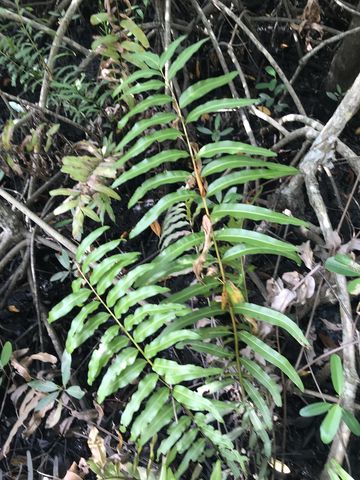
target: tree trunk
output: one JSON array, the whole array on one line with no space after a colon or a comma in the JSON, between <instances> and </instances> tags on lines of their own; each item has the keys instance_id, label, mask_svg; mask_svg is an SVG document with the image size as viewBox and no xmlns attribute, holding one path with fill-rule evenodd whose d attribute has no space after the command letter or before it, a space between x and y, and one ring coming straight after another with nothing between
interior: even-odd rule
<instances>
[{"instance_id":1,"label":"tree trunk","mask_svg":"<svg viewBox=\"0 0 360 480\"><path fill-rule=\"evenodd\" d=\"M13 245L23 234L23 227L21 222L15 212L11 208L8 203L3 200L0 200L0 258L5 255L9 247Z\"/></svg>"},{"instance_id":2,"label":"tree trunk","mask_svg":"<svg viewBox=\"0 0 360 480\"><path fill-rule=\"evenodd\" d=\"M326 87L328 91L335 91L337 84L341 87L342 91L346 91L353 83L360 70L360 33L356 33L345 37L333 58L328 75ZM352 29L360 26L360 15L354 15L351 23L348 29ZM360 0L357 6L357 10L360 14Z\"/></svg>"}]
</instances>

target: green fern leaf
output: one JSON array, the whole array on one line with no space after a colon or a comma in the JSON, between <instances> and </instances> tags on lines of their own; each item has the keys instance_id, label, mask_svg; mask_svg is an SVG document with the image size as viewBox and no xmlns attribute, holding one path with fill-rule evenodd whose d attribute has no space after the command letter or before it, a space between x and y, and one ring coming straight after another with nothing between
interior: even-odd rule
<instances>
[{"instance_id":1,"label":"green fern leaf","mask_svg":"<svg viewBox=\"0 0 360 480\"><path fill-rule=\"evenodd\" d=\"M117 379L122 379L119 381L123 382L122 376L122 372L129 366L133 365L139 353L137 349L132 347L128 347L120 352L115 358L103 377L100 385L98 389L97 396L101 404L104 400L104 399L119 389Z\"/></svg>"},{"instance_id":2,"label":"green fern leaf","mask_svg":"<svg viewBox=\"0 0 360 480\"><path fill-rule=\"evenodd\" d=\"M249 418L252 424L254 430L256 434L262 441L264 445L263 448L265 457L269 458L270 457L272 448L271 447L271 442L269 437L264 427L264 422L260 420L260 419L254 409L249 409Z\"/></svg>"},{"instance_id":3,"label":"green fern leaf","mask_svg":"<svg viewBox=\"0 0 360 480\"><path fill-rule=\"evenodd\" d=\"M219 338L229 336L230 328L227 326L220 326L216 327L203 327L199 329L195 330L199 334L201 338L206 340L215 338ZM222 311L217 314L220 315L225 314L227 310L220 310Z\"/></svg>"},{"instance_id":4,"label":"green fern leaf","mask_svg":"<svg viewBox=\"0 0 360 480\"><path fill-rule=\"evenodd\" d=\"M186 275L193 272L193 266L194 262L198 259L198 254L194 254L190 255L184 255L180 258L172 262L156 263L156 269L154 269L147 274L141 279L141 283L147 285L156 283L161 281L165 281L167 278L179 276ZM208 254L204 263L204 269L211 265L215 262L215 258Z\"/></svg>"},{"instance_id":5,"label":"green fern leaf","mask_svg":"<svg viewBox=\"0 0 360 480\"><path fill-rule=\"evenodd\" d=\"M222 480L222 473L221 466L221 462L222 461L218 460L215 465L212 471L210 478L210 480Z\"/></svg>"},{"instance_id":6,"label":"green fern leaf","mask_svg":"<svg viewBox=\"0 0 360 480\"><path fill-rule=\"evenodd\" d=\"M155 54L152 52L147 51L147 52L136 53L137 60L143 61L148 67L152 69L159 70L159 66L160 60L159 56Z\"/></svg>"},{"instance_id":7,"label":"green fern leaf","mask_svg":"<svg viewBox=\"0 0 360 480\"><path fill-rule=\"evenodd\" d=\"M185 365L183 364L181 365L173 361L160 358L156 358L153 364L153 368L155 372L165 378L165 381L171 385L178 384L183 382L206 377L220 375L224 372L222 368L204 368L190 364Z\"/></svg>"},{"instance_id":8,"label":"green fern leaf","mask_svg":"<svg viewBox=\"0 0 360 480\"><path fill-rule=\"evenodd\" d=\"M155 388L158 381L159 377L156 373L149 373L144 379L140 381L138 387L136 391L132 396L121 416L120 428L123 433L130 424L135 413L139 410L142 403L144 399L148 398Z\"/></svg>"},{"instance_id":9,"label":"green fern leaf","mask_svg":"<svg viewBox=\"0 0 360 480\"><path fill-rule=\"evenodd\" d=\"M94 381L98 376L103 367L107 364L111 357L127 346L129 342L128 338L119 335L119 325L113 325L106 330L101 339L99 347L94 351L91 357L88 368L88 384L92 385Z\"/></svg>"},{"instance_id":10,"label":"green fern leaf","mask_svg":"<svg viewBox=\"0 0 360 480\"><path fill-rule=\"evenodd\" d=\"M208 318L211 318L224 313L220 305L213 305L213 306L201 308L190 313L176 320L166 327L163 333L164 335L171 332L174 332L183 328L194 325L197 321ZM200 335L200 329L199 332Z\"/></svg>"},{"instance_id":11,"label":"green fern leaf","mask_svg":"<svg viewBox=\"0 0 360 480\"><path fill-rule=\"evenodd\" d=\"M169 68L168 77L169 80L172 80L178 71L182 69L189 60L200 48L208 39L204 39L190 46L183 50Z\"/></svg>"},{"instance_id":12,"label":"green fern leaf","mask_svg":"<svg viewBox=\"0 0 360 480\"><path fill-rule=\"evenodd\" d=\"M125 267L132 264L136 261L140 254L137 252L132 252L130 253L120 254L114 255L105 259L98 265L94 269L90 277L90 282L93 286L97 285L97 291L101 296L105 291L114 281L119 272Z\"/></svg>"},{"instance_id":13,"label":"green fern leaf","mask_svg":"<svg viewBox=\"0 0 360 480\"><path fill-rule=\"evenodd\" d=\"M246 392L250 399L256 407L258 411L261 415L265 425L268 430L271 430L273 425L270 411L265 401L256 388L247 380L243 379L244 388Z\"/></svg>"},{"instance_id":14,"label":"green fern leaf","mask_svg":"<svg viewBox=\"0 0 360 480\"><path fill-rule=\"evenodd\" d=\"M119 130L123 129L126 125L129 119L135 115L142 113L152 107L157 106L162 106L172 102L172 97L164 94L157 94L159 95L149 96L144 100L140 102L125 115L122 118L118 123L118 128Z\"/></svg>"},{"instance_id":15,"label":"green fern leaf","mask_svg":"<svg viewBox=\"0 0 360 480\"><path fill-rule=\"evenodd\" d=\"M50 196L63 196L61 195L68 196L75 196L80 195L80 191L68 188L60 188L52 190L49 192Z\"/></svg>"},{"instance_id":16,"label":"green fern leaf","mask_svg":"<svg viewBox=\"0 0 360 480\"><path fill-rule=\"evenodd\" d=\"M118 95L124 90L132 83L138 80L145 78L150 78L154 76L161 76L161 72L157 70L146 69L144 70L138 70L122 81L122 83L116 87L112 93L112 97L116 97Z\"/></svg>"},{"instance_id":17,"label":"green fern leaf","mask_svg":"<svg viewBox=\"0 0 360 480\"><path fill-rule=\"evenodd\" d=\"M135 165L129 170L118 177L118 179L114 182L113 187L117 187L122 184L123 184L131 179L139 176L146 173L152 169L154 169L166 162L175 162L180 159L189 157L187 153L179 150L171 150L167 151L161 152L149 158L142 161ZM167 140L170 138L165 138L165 136L161 136L157 141L163 141L163 139ZM179 138L180 132L174 131L178 133L176 135L172 134L173 137Z\"/></svg>"},{"instance_id":18,"label":"green fern leaf","mask_svg":"<svg viewBox=\"0 0 360 480\"><path fill-rule=\"evenodd\" d=\"M203 296L209 296L213 293L217 293L222 290L222 286L217 278L205 277L202 283L193 284L178 292L174 293L168 298L161 302L165 304L169 302L180 303L184 303L192 298Z\"/></svg>"},{"instance_id":19,"label":"green fern leaf","mask_svg":"<svg viewBox=\"0 0 360 480\"><path fill-rule=\"evenodd\" d=\"M159 352L169 348L178 342L186 340L195 340L200 339L199 335L193 331L189 330L180 330L168 333L163 333L149 344L147 344L144 351L147 358L151 358L155 356Z\"/></svg>"},{"instance_id":20,"label":"green fern leaf","mask_svg":"<svg viewBox=\"0 0 360 480\"><path fill-rule=\"evenodd\" d=\"M115 150L117 152L121 151L126 145L136 138L143 132L147 129L159 125L165 125L173 121L177 118L176 114L169 112L164 112L156 114L150 118L141 120L135 123L131 129L125 136L117 146Z\"/></svg>"},{"instance_id":21,"label":"green fern leaf","mask_svg":"<svg viewBox=\"0 0 360 480\"><path fill-rule=\"evenodd\" d=\"M91 208L87 207L80 207L80 209L85 216L91 219L96 222L100 222L101 221L100 218Z\"/></svg>"},{"instance_id":22,"label":"green fern leaf","mask_svg":"<svg viewBox=\"0 0 360 480\"><path fill-rule=\"evenodd\" d=\"M239 243L243 243L246 245L250 245L268 248L270 249L273 247L280 251L287 252L296 252L297 246L293 245L290 243L278 240L264 234L256 232L243 229L233 228L226 228L214 232L215 239L219 241L223 241L235 244Z\"/></svg>"},{"instance_id":23,"label":"green fern leaf","mask_svg":"<svg viewBox=\"0 0 360 480\"><path fill-rule=\"evenodd\" d=\"M217 142L208 144L204 146L199 150L198 155L201 158L210 158L215 156L219 154L242 154L257 155L267 157L273 157L277 156L277 154L267 149L261 147L257 147L240 142L225 140Z\"/></svg>"},{"instance_id":24,"label":"green fern leaf","mask_svg":"<svg viewBox=\"0 0 360 480\"><path fill-rule=\"evenodd\" d=\"M159 200L157 204L148 211L137 224L131 232L130 235L130 239L134 238L144 231L147 228L160 217L160 215L170 208L174 204L184 201L200 201L200 196L196 192L184 189L164 196L163 198Z\"/></svg>"},{"instance_id":25,"label":"green fern leaf","mask_svg":"<svg viewBox=\"0 0 360 480\"><path fill-rule=\"evenodd\" d=\"M106 243L101 245L88 254L82 264L81 268L83 273L86 274L89 270L92 264L96 263L108 253L113 250L118 246L121 241L122 240L118 239Z\"/></svg>"},{"instance_id":26,"label":"green fern leaf","mask_svg":"<svg viewBox=\"0 0 360 480\"><path fill-rule=\"evenodd\" d=\"M198 461L200 457L203 453L205 449L206 444L206 440L200 437L195 443L191 444L191 446L182 460L175 474L176 478L181 478L189 467L190 462L194 462Z\"/></svg>"},{"instance_id":27,"label":"green fern leaf","mask_svg":"<svg viewBox=\"0 0 360 480\"><path fill-rule=\"evenodd\" d=\"M141 432L151 424L161 412L161 411L168 400L170 393L168 387L162 387L154 393L152 395L148 400L144 409L141 414L137 416L131 428L131 441L134 441L140 436Z\"/></svg>"},{"instance_id":28,"label":"green fern leaf","mask_svg":"<svg viewBox=\"0 0 360 480\"><path fill-rule=\"evenodd\" d=\"M208 93L215 89L228 84L237 76L238 76L238 72L235 71L230 73L213 78L202 80L192 85L185 90L181 95L179 100L179 104L180 108L184 108L196 100L204 96Z\"/></svg>"},{"instance_id":29,"label":"green fern leaf","mask_svg":"<svg viewBox=\"0 0 360 480\"><path fill-rule=\"evenodd\" d=\"M132 19L128 18L126 18L120 22L120 26L124 29L129 31L136 39L136 40L142 44L145 49L149 48L149 42L146 36L142 30L141 29Z\"/></svg>"},{"instance_id":30,"label":"green fern leaf","mask_svg":"<svg viewBox=\"0 0 360 480\"><path fill-rule=\"evenodd\" d=\"M178 130L171 128L170 128L157 131L154 133L141 138L132 146L128 152L121 157L122 158L115 163L116 167L119 168L123 167L127 161L137 156L142 153L154 143L157 142L163 142L169 140L176 140L181 134ZM118 186L121 182L117 179L112 186L114 188ZM166 153L165 151L160 153Z\"/></svg>"},{"instance_id":31,"label":"green fern leaf","mask_svg":"<svg viewBox=\"0 0 360 480\"><path fill-rule=\"evenodd\" d=\"M308 347L309 343L305 336L295 322L285 315L279 312L269 308L250 303L240 303L242 304L235 305L234 308L235 313L244 315L262 321L264 321L272 325L278 326L286 331L297 341L304 347Z\"/></svg>"},{"instance_id":32,"label":"green fern leaf","mask_svg":"<svg viewBox=\"0 0 360 480\"><path fill-rule=\"evenodd\" d=\"M167 438L164 439L157 450L157 459L159 460L160 455L166 455L169 451L175 444L189 427L191 423L191 418L187 416L183 416L179 418L178 423L171 424L167 431Z\"/></svg>"},{"instance_id":33,"label":"green fern leaf","mask_svg":"<svg viewBox=\"0 0 360 480\"><path fill-rule=\"evenodd\" d=\"M185 387L177 384L174 388L173 393L174 398L182 405L187 408L193 411L207 411L211 413L217 421L224 424L222 417L217 408L212 401L203 397L196 392L192 391Z\"/></svg>"},{"instance_id":34,"label":"green fern leaf","mask_svg":"<svg viewBox=\"0 0 360 480\"><path fill-rule=\"evenodd\" d=\"M193 428L184 433L184 434L176 444L175 446L175 450L176 450L178 454L183 455L193 444L196 438L199 434L199 430L195 428Z\"/></svg>"},{"instance_id":35,"label":"green fern leaf","mask_svg":"<svg viewBox=\"0 0 360 480\"><path fill-rule=\"evenodd\" d=\"M177 349L181 349L186 346L190 347L194 351L222 359L230 359L234 358L234 353L228 350L222 346L218 346L207 342L199 341L187 341L178 343L176 346Z\"/></svg>"},{"instance_id":36,"label":"green fern leaf","mask_svg":"<svg viewBox=\"0 0 360 480\"><path fill-rule=\"evenodd\" d=\"M212 100L205 103L197 107L188 114L186 118L186 123L188 124L197 121L202 115L210 113L217 112L226 111L252 105L258 102L257 100L247 99L236 99L226 98L224 99ZM233 153L235 152L227 152L229 153ZM224 153L227 153L225 150Z\"/></svg>"},{"instance_id":37,"label":"green fern leaf","mask_svg":"<svg viewBox=\"0 0 360 480\"><path fill-rule=\"evenodd\" d=\"M166 63L171 60L171 59L176 51L176 50L181 43L186 37L187 36L183 35L178 38L174 41L169 44L166 50L162 53L160 57L160 61L159 65L160 69L163 69Z\"/></svg>"},{"instance_id":38,"label":"green fern leaf","mask_svg":"<svg viewBox=\"0 0 360 480\"><path fill-rule=\"evenodd\" d=\"M239 244L232 247L227 250L223 255L222 260L224 264L234 265L238 260L238 258L243 256L250 255L256 255L261 254L283 256L292 260L299 265L301 264L301 258L296 253L274 247L273 248L267 247L255 246L251 246Z\"/></svg>"},{"instance_id":39,"label":"green fern leaf","mask_svg":"<svg viewBox=\"0 0 360 480\"><path fill-rule=\"evenodd\" d=\"M173 420L174 416L174 409L173 405L169 404L163 407L153 421L147 425L147 428L142 430L140 438L138 444L140 448L143 446L152 438L157 434L167 425ZM169 478L175 478L173 475Z\"/></svg>"},{"instance_id":40,"label":"green fern leaf","mask_svg":"<svg viewBox=\"0 0 360 480\"><path fill-rule=\"evenodd\" d=\"M158 286L146 286L130 292L123 298L119 300L114 309L115 314L118 318L128 312L129 309L135 305L151 297L165 293L169 291L169 288Z\"/></svg>"},{"instance_id":41,"label":"green fern leaf","mask_svg":"<svg viewBox=\"0 0 360 480\"><path fill-rule=\"evenodd\" d=\"M146 360L137 359L134 363L128 366L120 372L117 370L110 372L112 373L111 377L107 374L112 366L110 366L105 375L98 390L97 397L97 402L102 403L106 397L118 390L125 387L130 384L139 377L144 368L147 363ZM104 380L106 375L108 376L105 383ZM129 361L133 358L131 357L127 360Z\"/></svg>"},{"instance_id":42,"label":"green fern leaf","mask_svg":"<svg viewBox=\"0 0 360 480\"><path fill-rule=\"evenodd\" d=\"M97 310L100 306L100 302L93 301L82 307L79 313L73 318L70 329L68 333L68 338L73 335L79 330L83 327L84 323L89 315ZM67 351L71 354L74 349L69 348L68 342L66 346Z\"/></svg>"},{"instance_id":43,"label":"green fern leaf","mask_svg":"<svg viewBox=\"0 0 360 480\"><path fill-rule=\"evenodd\" d=\"M134 314L128 315L125 320L125 328L130 331L133 327L133 326L141 323L146 317L164 314L173 313L177 316L181 316L186 314L191 310L184 305L180 304L173 303L167 304L159 304L161 305L148 304L137 308Z\"/></svg>"},{"instance_id":44,"label":"green fern leaf","mask_svg":"<svg viewBox=\"0 0 360 480\"><path fill-rule=\"evenodd\" d=\"M176 317L173 312L166 313L168 314L153 315L148 319L144 321L134 330L133 335L134 340L138 343L143 342L146 338L150 336L156 332L162 327L168 323Z\"/></svg>"},{"instance_id":45,"label":"green fern leaf","mask_svg":"<svg viewBox=\"0 0 360 480\"><path fill-rule=\"evenodd\" d=\"M271 395L274 402L276 406L281 407L282 405L282 401L278 386L274 380L267 374L265 370L258 365L258 364L251 360L241 357L240 361L243 366L247 369L251 376L267 389Z\"/></svg>"},{"instance_id":46,"label":"green fern leaf","mask_svg":"<svg viewBox=\"0 0 360 480\"><path fill-rule=\"evenodd\" d=\"M151 268L151 264L143 264L145 265L140 265L136 267L121 278L111 290L108 294L106 301L107 305L111 308L115 305L116 301L128 293L128 291L132 286L138 277L140 277L146 273Z\"/></svg>"},{"instance_id":47,"label":"green fern leaf","mask_svg":"<svg viewBox=\"0 0 360 480\"><path fill-rule=\"evenodd\" d=\"M164 262L169 262L176 259L182 254L187 251L203 244L204 240L204 236L203 232L198 232L186 236L182 238L165 249L153 260L152 264L158 264Z\"/></svg>"},{"instance_id":48,"label":"green fern leaf","mask_svg":"<svg viewBox=\"0 0 360 480\"><path fill-rule=\"evenodd\" d=\"M215 160L209 163L202 169L201 173L202 177L205 177L213 174L222 172L230 169L231 170L237 169L240 167L257 167L268 168L277 172L278 173L282 172L283 175L293 175L298 173L297 169L293 167L275 163L261 160L249 157L238 155L230 155L228 156L222 157L218 160Z\"/></svg>"},{"instance_id":49,"label":"green fern leaf","mask_svg":"<svg viewBox=\"0 0 360 480\"><path fill-rule=\"evenodd\" d=\"M201 176L204 177L217 173L219 173L230 169L231 170L237 169L241 167L260 167L267 168L270 162L249 157L240 155L230 155L219 158L221 159L212 161L203 167L201 172Z\"/></svg>"},{"instance_id":50,"label":"green fern leaf","mask_svg":"<svg viewBox=\"0 0 360 480\"><path fill-rule=\"evenodd\" d=\"M86 237L85 237L79 245L77 249L76 256L76 260L79 264L84 255L89 249L92 244L106 231L111 227L105 226L102 227L100 227L92 232Z\"/></svg>"},{"instance_id":51,"label":"green fern leaf","mask_svg":"<svg viewBox=\"0 0 360 480\"><path fill-rule=\"evenodd\" d=\"M176 170L177 171L166 171L155 176L147 180L139 187L136 190L130 199L128 204L128 208L132 207L151 190L154 190L161 186L177 183L185 183L187 179L189 179L191 175L189 172ZM168 159L165 161L168 162Z\"/></svg>"},{"instance_id":52,"label":"green fern leaf","mask_svg":"<svg viewBox=\"0 0 360 480\"><path fill-rule=\"evenodd\" d=\"M82 288L76 292L72 293L66 297L60 302L51 309L49 313L48 320L50 324L62 317L68 314L74 307L83 305L92 293L90 289Z\"/></svg>"},{"instance_id":53,"label":"green fern leaf","mask_svg":"<svg viewBox=\"0 0 360 480\"><path fill-rule=\"evenodd\" d=\"M250 181L261 179L273 179L278 178L284 175L281 173L276 173L269 170L261 169L252 170L243 170L245 171L231 173L227 175L221 176L211 183L209 184L207 192L207 198L216 195L217 193L236 185L240 185L246 183Z\"/></svg>"},{"instance_id":54,"label":"green fern leaf","mask_svg":"<svg viewBox=\"0 0 360 480\"><path fill-rule=\"evenodd\" d=\"M148 81L143 83L137 84L127 90L123 97L127 95L133 95L145 92L156 90L158 90L165 87L164 83L160 80L150 80Z\"/></svg>"},{"instance_id":55,"label":"green fern leaf","mask_svg":"<svg viewBox=\"0 0 360 480\"><path fill-rule=\"evenodd\" d=\"M121 197L111 188L107 186L100 183L97 183L93 185L93 189L98 192L102 193L110 198L117 200L121 200ZM94 171L94 176L96 173L96 171Z\"/></svg>"},{"instance_id":56,"label":"green fern leaf","mask_svg":"<svg viewBox=\"0 0 360 480\"><path fill-rule=\"evenodd\" d=\"M91 317L84 323L83 323L75 329L73 329L74 321L73 321L67 337L66 344L66 350L71 353L80 346L87 340L92 337L99 327L101 325L105 323L109 319L110 315L106 312L100 312L95 315Z\"/></svg>"},{"instance_id":57,"label":"green fern leaf","mask_svg":"<svg viewBox=\"0 0 360 480\"><path fill-rule=\"evenodd\" d=\"M211 212L211 218L213 221L217 221L227 216L238 219L250 219L256 221L264 220L270 223L274 223L288 225L303 226L307 226L307 222L294 217L272 211L272 210L265 208L247 204L237 204L227 203L214 206Z\"/></svg>"},{"instance_id":58,"label":"green fern leaf","mask_svg":"<svg viewBox=\"0 0 360 480\"><path fill-rule=\"evenodd\" d=\"M239 333L239 339L251 348L258 354L270 363L276 366L285 373L292 382L303 392L304 387L302 382L298 374L287 359L269 346L261 340L248 332L243 331Z\"/></svg>"},{"instance_id":59,"label":"green fern leaf","mask_svg":"<svg viewBox=\"0 0 360 480\"><path fill-rule=\"evenodd\" d=\"M200 413L196 413L194 417L195 424L197 425L202 433L213 442L213 444L217 446L222 449L226 448L230 450L234 449L234 445L228 436L223 434L212 426L207 423L209 420L204 414Z\"/></svg>"},{"instance_id":60,"label":"green fern leaf","mask_svg":"<svg viewBox=\"0 0 360 480\"><path fill-rule=\"evenodd\" d=\"M64 213L77 207L79 203L79 199L77 198L73 200L70 200L66 199L61 205L54 210L54 214L56 215L60 215Z\"/></svg>"}]
</instances>

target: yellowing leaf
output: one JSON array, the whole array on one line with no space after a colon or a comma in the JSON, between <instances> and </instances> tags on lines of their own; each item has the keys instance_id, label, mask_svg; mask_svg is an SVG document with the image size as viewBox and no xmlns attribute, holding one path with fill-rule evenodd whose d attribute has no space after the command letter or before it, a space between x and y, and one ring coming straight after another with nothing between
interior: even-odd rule
<instances>
[{"instance_id":1,"label":"yellowing leaf","mask_svg":"<svg viewBox=\"0 0 360 480\"><path fill-rule=\"evenodd\" d=\"M270 110L265 106L259 105L261 106L256 107L258 110L264 113L269 116L273 115L272 114Z\"/></svg>"},{"instance_id":2,"label":"yellowing leaf","mask_svg":"<svg viewBox=\"0 0 360 480\"><path fill-rule=\"evenodd\" d=\"M271 458L269 462L269 465L276 471L287 475L287 474L291 473L291 472L290 468L279 460Z\"/></svg>"},{"instance_id":3,"label":"yellowing leaf","mask_svg":"<svg viewBox=\"0 0 360 480\"><path fill-rule=\"evenodd\" d=\"M18 313L21 311L14 305L9 305L7 308L9 312L14 313Z\"/></svg>"},{"instance_id":4,"label":"yellowing leaf","mask_svg":"<svg viewBox=\"0 0 360 480\"><path fill-rule=\"evenodd\" d=\"M101 468L106 465L106 453L105 444L103 439L100 435L96 427L92 427L89 434L89 438L87 443L92 455L92 459L97 466Z\"/></svg>"},{"instance_id":5,"label":"yellowing leaf","mask_svg":"<svg viewBox=\"0 0 360 480\"><path fill-rule=\"evenodd\" d=\"M229 298L232 304L236 305L237 304L242 303L246 300L245 299L243 295L239 289L230 281L227 281L226 286L226 290Z\"/></svg>"},{"instance_id":6,"label":"yellowing leaf","mask_svg":"<svg viewBox=\"0 0 360 480\"><path fill-rule=\"evenodd\" d=\"M155 220L150 226L151 230L155 233L156 236L160 238L161 234L161 226L157 220Z\"/></svg>"}]
</instances>

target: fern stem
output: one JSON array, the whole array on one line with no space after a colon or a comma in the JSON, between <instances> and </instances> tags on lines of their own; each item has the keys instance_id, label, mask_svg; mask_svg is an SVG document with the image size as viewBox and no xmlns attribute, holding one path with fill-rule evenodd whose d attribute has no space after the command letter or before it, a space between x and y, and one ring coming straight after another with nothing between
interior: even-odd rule
<instances>
[{"instance_id":1,"label":"fern stem","mask_svg":"<svg viewBox=\"0 0 360 480\"><path fill-rule=\"evenodd\" d=\"M90 283L81 269L79 264L76 263L77 268L81 276L96 297L97 299L106 310L113 319L118 325L120 329L129 339L144 358L149 364L153 369L153 362L146 356L144 351L118 319L111 309L107 305L99 295L95 289ZM171 387L166 384L169 388Z\"/></svg>"},{"instance_id":2,"label":"fern stem","mask_svg":"<svg viewBox=\"0 0 360 480\"><path fill-rule=\"evenodd\" d=\"M189 135L180 106L171 86L170 87L171 92L175 109L179 119L180 119L182 127L185 137L187 146L191 159L196 181L202 200L205 212L211 223L210 212L206 200L206 191L203 184L199 170L196 154L190 140ZM241 389L242 395L244 391L242 377L240 359L239 342L237 330L237 322L231 302L228 302L228 310L231 318L234 340L234 347L236 360L236 364L239 382ZM220 253L216 239L212 228L212 239L218 264L222 283L225 290L226 284L226 276Z\"/></svg>"}]
</instances>

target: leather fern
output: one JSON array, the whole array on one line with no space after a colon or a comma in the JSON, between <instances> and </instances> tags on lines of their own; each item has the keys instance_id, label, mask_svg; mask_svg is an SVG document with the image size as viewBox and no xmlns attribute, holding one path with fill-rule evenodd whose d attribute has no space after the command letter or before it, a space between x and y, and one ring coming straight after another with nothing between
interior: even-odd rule
<instances>
[{"instance_id":1,"label":"leather fern","mask_svg":"<svg viewBox=\"0 0 360 480\"><path fill-rule=\"evenodd\" d=\"M125 134L114 148L116 176L108 189L119 192L134 179L147 178L132 194L127 207L132 208L152 191L165 188L167 192L147 211L130 232L130 238L136 238L165 215L160 252L149 263L139 263L140 252L121 253L118 240L101 242L107 227L98 228L81 242L76 259L80 277L73 282L72 293L51 310L49 318L51 322L71 313L73 317L66 344L67 351L71 354L92 336L101 337L88 365L88 384L99 382L96 399L101 403L119 390L128 401L120 417L120 429L140 449L158 434L157 458L166 457L166 465L172 467L175 457L181 455L173 474L180 479L192 462L202 462L206 457L218 455L236 479L245 477L247 459L236 450L234 440L246 431L252 430L262 442L265 457L272 455L268 432L272 427L272 419L266 396L267 391L276 405L281 406L280 390L272 377L253 359L240 357L240 343L284 373L299 389L303 388L301 380L289 361L257 336L258 324L263 322L280 327L304 347L308 341L294 322L281 313L247 302L243 264L244 255L263 254L281 255L300 263L295 245L246 229L247 220L298 226L306 224L301 220L254 205L240 203L237 188L247 182L296 174L296 170L264 159L276 157L273 152L236 141L218 141L201 146L190 136L189 125L203 115L246 106L256 102L251 100L221 98L203 102L204 97L225 86L237 76L233 73L200 81L189 87L177 98L168 82L169 95L164 84L174 78L203 44L204 39L175 55L183 37L172 43L161 57L146 51L140 55L144 65L127 78L112 92L115 98L152 90L149 96L141 97L118 122L118 129ZM195 273L192 281L176 292L172 287L171 277ZM229 415L241 419L241 426L226 434L222 426ZM191 352L192 363L182 363L179 359L184 348ZM229 400L224 392L230 388L238 393L238 400ZM191 307L193 298L202 298L206 301L197 310ZM204 366L200 361L202 354L213 360L212 365ZM167 79L164 75L164 64L172 59ZM153 154L152 145L157 145L161 152Z\"/></svg>"}]
</instances>

